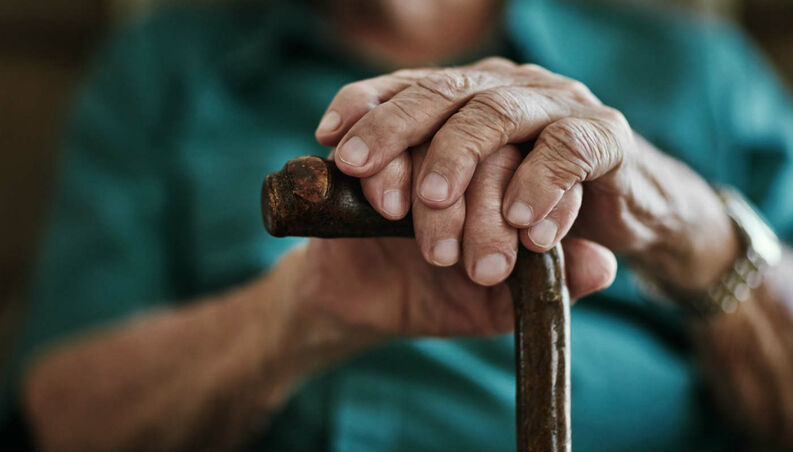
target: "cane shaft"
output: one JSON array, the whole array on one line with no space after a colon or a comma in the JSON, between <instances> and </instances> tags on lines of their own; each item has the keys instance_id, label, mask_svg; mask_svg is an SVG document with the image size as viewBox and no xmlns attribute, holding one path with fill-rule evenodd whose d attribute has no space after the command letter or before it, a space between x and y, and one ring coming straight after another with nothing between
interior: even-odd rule
<instances>
[{"instance_id":1,"label":"cane shaft","mask_svg":"<svg viewBox=\"0 0 793 452\"><path fill-rule=\"evenodd\" d=\"M532 253L521 246L515 267L507 282L512 293L515 316L516 417L517 452L570 452L570 408L569 297L564 282L563 260L558 247L542 254Z\"/></svg>"}]
</instances>

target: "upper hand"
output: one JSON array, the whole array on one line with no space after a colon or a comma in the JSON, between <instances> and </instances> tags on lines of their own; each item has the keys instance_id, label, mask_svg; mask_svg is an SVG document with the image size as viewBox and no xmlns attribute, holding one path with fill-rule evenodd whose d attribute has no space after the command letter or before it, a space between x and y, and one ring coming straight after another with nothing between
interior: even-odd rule
<instances>
[{"instance_id":1,"label":"upper hand","mask_svg":"<svg viewBox=\"0 0 793 452\"><path fill-rule=\"evenodd\" d=\"M621 113L604 105L582 84L533 65L517 65L504 59L487 59L466 68L405 70L344 86L331 103L316 133L320 143L336 147L335 160L342 172L361 178L364 192L374 207L386 217L395 219L406 215L412 201L416 235L424 258L432 264L446 266L458 262L461 247L467 275L480 284L493 285L505 280L514 265L519 240L532 251L546 251L563 239L577 220L583 236L618 251L640 246L640 234L621 218L619 207L630 192L630 167L636 148L634 133ZM611 275L600 274L607 286L613 276L613 264L607 256L592 268L611 269ZM535 140L534 148L524 159L514 145ZM587 203L582 207L584 188L587 192ZM427 147L405 151L427 142Z\"/></svg>"}]
</instances>

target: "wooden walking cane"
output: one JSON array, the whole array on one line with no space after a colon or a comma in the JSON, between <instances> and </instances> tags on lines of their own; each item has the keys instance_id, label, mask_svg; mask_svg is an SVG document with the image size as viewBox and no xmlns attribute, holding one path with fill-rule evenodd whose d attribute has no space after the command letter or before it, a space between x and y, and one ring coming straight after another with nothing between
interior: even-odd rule
<instances>
[{"instance_id":1,"label":"wooden walking cane","mask_svg":"<svg viewBox=\"0 0 793 452\"><path fill-rule=\"evenodd\" d=\"M542 254L531 253L521 246L514 270L507 281L513 298L515 317L517 452L567 452L571 450L570 427L570 411L569 296L565 285L562 255L559 247ZM267 176L262 187L262 210L265 227L274 236L297 236L330 238L353 237L412 237L414 233L411 216L398 221L387 220L372 208L362 193L359 180L345 175L331 161L309 155L289 161L282 170Z\"/></svg>"}]
</instances>

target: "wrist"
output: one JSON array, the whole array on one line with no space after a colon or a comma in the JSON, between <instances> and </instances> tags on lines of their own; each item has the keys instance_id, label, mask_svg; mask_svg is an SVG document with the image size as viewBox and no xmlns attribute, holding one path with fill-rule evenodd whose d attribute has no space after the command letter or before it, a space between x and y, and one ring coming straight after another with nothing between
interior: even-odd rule
<instances>
[{"instance_id":1,"label":"wrist","mask_svg":"<svg viewBox=\"0 0 793 452\"><path fill-rule=\"evenodd\" d=\"M742 253L742 245L739 235L732 223L717 193L698 175L685 165L653 149L647 163L654 168L642 172L651 198L656 200L651 215L644 216L651 219L644 222L644 226L651 231L647 246L630 256L643 272L672 293L697 296L705 293L729 268Z\"/></svg>"},{"instance_id":2,"label":"wrist","mask_svg":"<svg viewBox=\"0 0 793 452\"><path fill-rule=\"evenodd\" d=\"M650 251L651 259L657 271L660 282L675 292L696 296L702 295L719 280L741 254L742 248L741 241L718 199L708 187L708 194L703 193L703 206L700 214L685 223L682 229L672 234L664 235ZM709 207L704 207L705 202Z\"/></svg>"},{"instance_id":3,"label":"wrist","mask_svg":"<svg viewBox=\"0 0 793 452\"><path fill-rule=\"evenodd\" d=\"M317 308L311 293L305 289L309 286L306 280L308 276L304 270L307 257L306 247L300 246L292 250L283 257L267 276L253 284L250 290L252 297L260 307L258 317L264 327L272 328L272 334L266 340L276 345L277 352L265 361L276 360L293 374L304 374L328 366L377 342L379 337L350 327L329 313Z\"/></svg>"}]
</instances>

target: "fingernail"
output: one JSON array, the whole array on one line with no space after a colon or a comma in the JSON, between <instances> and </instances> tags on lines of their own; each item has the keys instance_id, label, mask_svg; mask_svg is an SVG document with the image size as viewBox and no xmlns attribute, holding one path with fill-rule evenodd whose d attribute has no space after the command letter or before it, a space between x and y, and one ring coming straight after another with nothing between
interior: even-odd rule
<instances>
[{"instance_id":1,"label":"fingernail","mask_svg":"<svg viewBox=\"0 0 793 452\"><path fill-rule=\"evenodd\" d=\"M473 270L474 276L477 282L488 284L494 283L504 278L506 275L508 264L506 257L502 254L498 253L494 253L479 259L476 263Z\"/></svg>"},{"instance_id":2,"label":"fingernail","mask_svg":"<svg viewBox=\"0 0 793 452\"><path fill-rule=\"evenodd\" d=\"M445 177L435 172L430 172L424 179L421 186L421 194L423 198L433 201L443 201L447 199L449 192L449 184Z\"/></svg>"},{"instance_id":3,"label":"fingernail","mask_svg":"<svg viewBox=\"0 0 793 452\"><path fill-rule=\"evenodd\" d=\"M445 239L437 242L434 246L432 252L433 258L436 264L444 266L450 266L457 262L459 255L459 242L455 239Z\"/></svg>"},{"instance_id":4,"label":"fingernail","mask_svg":"<svg viewBox=\"0 0 793 452\"><path fill-rule=\"evenodd\" d=\"M338 150L340 159L347 164L358 167L366 163L369 153L369 149L365 142L359 137L355 136L350 139Z\"/></svg>"},{"instance_id":5,"label":"fingernail","mask_svg":"<svg viewBox=\"0 0 793 452\"><path fill-rule=\"evenodd\" d=\"M507 214L507 218L510 223L525 226L527 226L531 224L533 217L533 209L528 205L519 201L515 201L509 209Z\"/></svg>"},{"instance_id":6,"label":"fingernail","mask_svg":"<svg viewBox=\"0 0 793 452\"><path fill-rule=\"evenodd\" d=\"M537 245L541 247L550 247L553 243L556 237L558 230L558 226L552 221L548 219L544 219L529 230L529 238Z\"/></svg>"},{"instance_id":7,"label":"fingernail","mask_svg":"<svg viewBox=\"0 0 793 452\"><path fill-rule=\"evenodd\" d=\"M402 192L397 189L393 189L387 190L383 193L383 208L385 212L392 216L396 217L402 214L402 209L403 199Z\"/></svg>"},{"instance_id":8,"label":"fingernail","mask_svg":"<svg viewBox=\"0 0 793 452\"><path fill-rule=\"evenodd\" d=\"M318 125L317 131L322 132L329 132L334 130L338 128L341 123L341 117L338 112L333 111L329 111L322 117Z\"/></svg>"}]
</instances>

